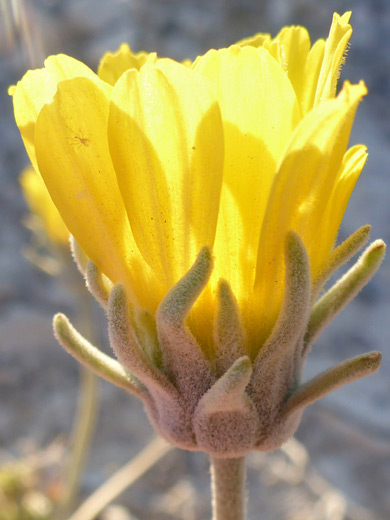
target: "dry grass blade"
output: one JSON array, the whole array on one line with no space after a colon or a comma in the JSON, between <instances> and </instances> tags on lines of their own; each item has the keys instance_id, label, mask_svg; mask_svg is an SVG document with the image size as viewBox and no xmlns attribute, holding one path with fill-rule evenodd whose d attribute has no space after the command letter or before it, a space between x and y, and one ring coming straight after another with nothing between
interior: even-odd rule
<instances>
[{"instance_id":1,"label":"dry grass blade","mask_svg":"<svg viewBox=\"0 0 390 520\"><path fill-rule=\"evenodd\" d=\"M87 499L75 512L68 520L92 520L108 505L147 471L158 461L174 448L158 437L151 441L141 453L131 460L121 468L105 482L91 495Z\"/></svg>"}]
</instances>

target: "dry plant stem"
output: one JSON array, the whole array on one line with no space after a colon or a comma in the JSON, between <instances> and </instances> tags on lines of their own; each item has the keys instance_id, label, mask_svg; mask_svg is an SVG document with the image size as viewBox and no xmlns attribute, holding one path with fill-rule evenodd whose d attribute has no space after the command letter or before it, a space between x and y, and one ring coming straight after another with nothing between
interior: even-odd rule
<instances>
[{"instance_id":1,"label":"dry plant stem","mask_svg":"<svg viewBox=\"0 0 390 520\"><path fill-rule=\"evenodd\" d=\"M237 458L219 458L211 457L211 465L213 512L213 520L245 520L246 516L246 503L245 480L246 476L245 457Z\"/></svg>"},{"instance_id":2,"label":"dry plant stem","mask_svg":"<svg viewBox=\"0 0 390 520\"><path fill-rule=\"evenodd\" d=\"M148 444L141 453L122 467L100 487L91 495L87 499L67 520L92 520L108 505L139 478L164 456L174 448L159 437L157 437Z\"/></svg>"},{"instance_id":3,"label":"dry plant stem","mask_svg":"<svg viewBox=\"0 0 390 520\"><path fill-rule=\"evenodd\" d=\"M58 508L57 515L58 520L63 520L68 517L72 510L79 491L80 483L88 455L91 442L95 430L96 420L99 402L98 387L99 383L98 379L88 368L81 366L80 378L79 399L78 406L71 436L72 445L65 473L64 493L62 497ZM92 301L84 286L78 286L76 291L80 305L81 317L84 323L85 328L89 329L89 334L95 336L97 335L94 324Z\"/></svg>"},{"instance_id":4,"label":"dry plant stem","mask_svg":"<svg viewBox=\"0 0 390 520\"><path fill-rule=\"evenodd\" d=\"M67 518L71 511L79 490L81 478L88 454L91 441L95 428L97 407L98 405L98 378L87 368L81 366L81 373L80 396L79 404L72 434L72 447L66 473L66 488L60 504L58 518L61 520Z\"/></svg>"}]
</instances>

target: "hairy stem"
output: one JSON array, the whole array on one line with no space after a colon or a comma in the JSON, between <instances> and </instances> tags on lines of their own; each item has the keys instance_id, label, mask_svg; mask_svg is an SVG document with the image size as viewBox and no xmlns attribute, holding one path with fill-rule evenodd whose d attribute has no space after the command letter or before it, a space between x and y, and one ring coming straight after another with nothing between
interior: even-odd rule
<instances>
[{"instance_id":1,"label":"hairy stem","mask_svg":"<svg viewBox=\"0 0 390 520\"><path fill-rule=\"evenodd\" d=\"M246 473L245 466L245 458L219 458L211 457L212 494L213 508L213 520L245 520L246 501L245 482L245 477Z\"/></svg>"}]
</instances>

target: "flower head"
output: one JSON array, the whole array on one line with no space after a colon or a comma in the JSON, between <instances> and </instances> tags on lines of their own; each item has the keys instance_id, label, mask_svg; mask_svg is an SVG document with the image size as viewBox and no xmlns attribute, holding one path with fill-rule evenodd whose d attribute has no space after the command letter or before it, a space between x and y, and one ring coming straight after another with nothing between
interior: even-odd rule
<instances>
[{"instance_id":1,"label":"flower head","mask_svg":"<svg viewBox=\"0 0 390 520\"><path fill-rule=\"evenodd\" d=\"M336 96L337 79L351 31L348 12L342 16L335 14L328 39L311 44L307 31L301 27L285 27L274 39L261 34L225 49L211 50L191 63L183 64L151 54L133 54L127 45L122 46L117 53L104 55L97 75L80 62L63 55L48 57L42 70L29 71L13 90L16 120L31 161L39 171L66 224L91 262L87 277L90 287L103 303L108 301L111 342L120 361L139 379L136 392L146 401L152 421L164 436L182 446L228 456L254 448L269 449L283 442L295 430L302 409L310 400L307 396L291 405L291 394L297 395L303 361L311 343L326 319L310 326L310 313L318 293L333 270L361 247L369 233L365 227L333 251L338 230L346 205L367 157L364 145L347 146L357 106L366 92L363 82L353 86L347 81ZM355 293L375 271L383 254L383 243L374 246L359 264ZM57 333L68 347L80 340L62 318L57 319ZM377 354L353 364L370 372L379 366ZM317 399L330 381L322 383ZM341 308L352 293L343 298Z\"/></svg>"}]
</instances>

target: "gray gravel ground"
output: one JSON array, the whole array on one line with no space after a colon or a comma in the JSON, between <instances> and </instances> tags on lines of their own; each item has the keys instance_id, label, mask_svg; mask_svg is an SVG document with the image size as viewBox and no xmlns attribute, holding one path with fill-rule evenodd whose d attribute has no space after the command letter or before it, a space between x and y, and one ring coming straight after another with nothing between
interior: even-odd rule
<instances>
[{"instance_id":1,"label":"gray gravel ground","mask_svg":"<svg viewBox=\"0 0 390 520\"><path fill-rule=\"evenodd\" d=\"M193 57L209 48L223 46L257 31L276 33L284 24L301 24L308 27L314 39L327 34L333 11L353 10L354 35L342 78L366 80L370 93L359 109L352 137L352 143L362 142L368 145L370 157L353 195L340 232L340 240L365 223L373 224L373 238L390 239L389 169L390 159L389 95L390 91L390 2L386 0L275 0L271 1L231 0L127 0L68 0L25 0L32 29L32 49L36 67L41 65L41 57L58 52L68 53L95 67L101 54L108 49L114 50L125 40L136 50L144 49L177 58ZM309 358L307 377L348 357L376 348L384 353L383 366L379 374L340 390L306 411L297 437L307 448L310 459L306 471L280 451L267 457L256 453L249 458L250 519L385 519L390 517L390 350L389 344L390 276L389 265L386 261L375 279L335 321L323 335ZM4 26L0 25L0 331L0 445L15 457L22 453L28 440L41 447L69 431L77 397L78 367L57 345L51 334L51 315L59 310L75 316L75 307L71 294L62 290L54 280L39 272L24 259L20 251L31 235L20 223L26 210L17 181L18 173L26 165L26 156L12 116L11 102L6 93L7 86L18 80L29 65L23 39L17 35L13 46L6 45ZM198 520L209 518L208 462L204 455L173 451L117 502L126 505L139 520ZM83 484L83 494L88 494L127 459L139 452L153 434L140 404L117 388L101 383L102 405L91 457ZM111 518L122 518L120 510L111 509ZM295 445L292 453L304 456ZM281 469L291 466L292 476Z\"/></svg>"}]
</instances>

